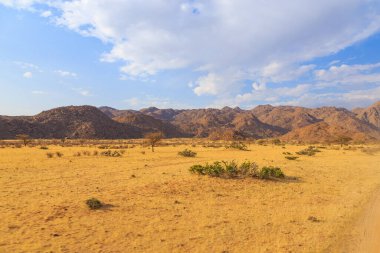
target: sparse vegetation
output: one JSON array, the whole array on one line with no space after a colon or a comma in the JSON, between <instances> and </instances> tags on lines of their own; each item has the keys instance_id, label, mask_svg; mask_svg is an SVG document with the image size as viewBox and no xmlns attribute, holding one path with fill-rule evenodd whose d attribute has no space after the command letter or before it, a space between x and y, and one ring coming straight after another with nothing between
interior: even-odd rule
<instances>
[{"instance_id":1,"label":"sparse vegetation","mask_svg":"<svg viewBox=\"0 0 380 253\"><path fill-rule=\"evenodd\" d=\"M62 157L63 155L63 153L59 152L57 152L55 153L57 157Z\"/></svg>"},{"instance_id":2,"label":"sparse vegetation","mask_svg":"<svg viewBox=\"0 0 380 253\"><path fill-rule=\"evenodd\" d=\"M207 175L212 177L231 178L242 178L251 177L256 178L263 179L284 178L285 176L281 169L277 167L264 167L260 169L258 165L254 162L246 161L240 164L240 165L234 161L217 161L212 164L201 165L197 164L190 167L190 172L201 175Z\"/></svg>"},{"instance_id":3,"label":"sparse vegetation","mask_svg":"<svg viewBox=\"0 0 380 253\"><path fill-rule=\"evenodd\" d=\"M197 153L188 149L185 149L185 150L178 152L178 155L186 157L194 157L198 154Z\"/></svg>"},{"instance_id":4,"label":"sparse vegetation","mask_svg":"<svg viewBox=\"0 0 380 253\"><path fill-rule=\"evenodd\" d=\"M163 134L161 132L158 132L154 133L150 133L146 135L145 134L145 139L147 139L147 141L151 147L152 152L154 152L154 148L163 138Z\"/></svg>"},{"instance_id":5,"label":"sparse vegetation","mask_svg":"<svg viewBox=\"0 0 380 253\"><path fill-rule=\"evenodd\" d=\"M48 147L46 146L41 146L40 149L43 150L48 150Z\"/></svg>"},{"instance_id":6,"label":"sparse vegetation","mask_svg":"<svg viewBox=\"0 0 380 253\"><path fill-rule=\"evenodd\" d=\"M336 141L338 142L336 143L339 143L342 148L343 146L344 145L348 145L349 142L352 141L352 138L347 136L339 136Z\"/></svg>"},{"instance_id":7,"label":"sparse vegetation","mask_svg":"<svg viewBox=\"0 0 380 253\"><path fill-rule=\"evenodd\" d=\"M54 153L49 152L47 153L46 154L47 158L53 158L54 157Z\"/></svg>"},{"instance_id":8,"label":"sparse vegetation","mask_svg":"<svg viewBox=\"0 0 380 253\"><path fill-rule=\"evenodd\" d=\"M235 141L225 147L228 149L236 149L244 151L249 151L248 147L244 143Z\"/></svg>"},{"instance_id":9,"label":"sparse vegetation","mask_svg":"<svg viewBox=\"0 0 380 253\"><path fill-rule=\"evenodd\" d=\"M114 157L121 157L122 155L122 153L118 151L106 150L108 151L104 151L99 154L103 156Z\"/></svg>"},{"instance_id":10,"label":"sparse vegetation","mask_svg":"<svg viewBox=\"0 0 380 253\"><path fill-rule=\"evenodd\" d=\"M87 200L86 203L88 207L92 210L94 210L102 208L103 205L101 201L95 198L91 198Z\"/></svg>"},{"instance_id":11,"label":"sparse vegetation","mask_svg":"<svg viewBox=\"0 0 380 253\"><path fill-rule=\"evenodd\" d=\"M25 134L18 134L17 136L16 134L16 139L20 140L22 141L24 146L27 146L30 142L31 144L32 140L29 135Z\"/></svg>"},{"instance_id":12,"label":"sparse vegetation","mask_svg":"<svg viewBox=\"0 0 380 253\"><path fill-rule=\"evenodd\" d=\"M309 146L309 147L300 151L299 151L295 153L299 155L314 156L316 153L321 152L321 151L314 146Z\"/></svg>"},{"instance_id":13,"label":"sparse vegetation","mask_svg":"<svg viewBox=\"0 0 380 253\"><path fill-rule=\"evenodd\" d=\"M294 156L285 156L286 159L291 160L295 160L299 158L300 157Z\"/></svg>"},{"instance_id":14,"label":"sparse vegetation","mask_svg":"<svg viewBox=\"0 0 380 253\"><path fill-rule=\"evenodd\" d=\"M280 178L284 178L285 176L285 175L279 167L268 166L264 166L260 171L258 175L259 178L262 179Z\"/></svg>"}]
</instances>

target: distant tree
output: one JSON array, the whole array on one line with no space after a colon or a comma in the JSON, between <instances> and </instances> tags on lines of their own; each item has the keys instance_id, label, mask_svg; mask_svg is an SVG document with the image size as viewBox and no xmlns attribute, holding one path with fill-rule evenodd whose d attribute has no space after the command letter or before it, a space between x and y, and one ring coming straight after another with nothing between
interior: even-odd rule
<instances>
[{"instance_id":1,"label":"distant tree","mask_svg":"<svg viewBox=\"0 0 380 253\"><path fill-rule=\"evenodd\" d=\"M24 146L27 146L32 141L29 135L25 134L18 134L17 136L16 134L16 139L21 140L23 142Z\"/></svg>"},{"instance_id":2,"label":"distant tree","mask_svg":"<svg viewBox=\"0 0 380 253\"><path fill-rule=\"evenodd\" d=\"M65 142L66 140L66 137L62 138L61 139L62 146Z\"/></svg>"},{"instance_id":3,"label":"distant tree","mask_svg":"<svg viewBox=\"0 0 380 253\"><path fill-rule=\"evenodd\" d=\"M156 132L152 133L149 133L145 135L145 140L146 138L148 142L151 147L153 153L154 151L154 147L162 140L163 136L162 132Z\"/></svg>"},{"instance_id":4,"label":"distant tree","mask_svg":"<svg viewBox=\"0 0 380 253\"><path fill-rule=\"evenodd\" d=\"M344 146L342 145L347 145L352 139L351 137L345 136L340 136L337 138L337 142L341 145L342 148Z\"/></svg>"}]
</instances>

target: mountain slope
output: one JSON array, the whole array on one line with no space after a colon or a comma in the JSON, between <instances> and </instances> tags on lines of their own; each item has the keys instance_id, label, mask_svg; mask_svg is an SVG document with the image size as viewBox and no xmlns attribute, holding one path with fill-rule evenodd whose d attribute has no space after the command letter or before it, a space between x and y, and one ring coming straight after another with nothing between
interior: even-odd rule
<instances>
[{"instance_id":1,"label":"mountain slope","mask_svg":"<svg viewBox=\"0 0 380 253\"><path fill-rule=\"evenodd\" d=\"M171 122L185 132L191 133L194 137L207 137L214 132L220 132L233 130L238 131L240 135L252 138L263 138L277 136L283 133L279 128L266 124L257 119L253 114L248 111L241 110L240 108L232 108L226 107L220 110L216 109L200 109L186 110L176 115Z\"/></svg>"},{"instance_id":2,"label":"mountain slope","mask_svg":"<svg viewBox=\"0 0 380 253\"><path fill-rule=\"evenodd\" d=\"M310 143L330 143L337 142L339 137L349 137L353 139L351 140L363 142L364 141L374 140L374 138L368 136L364 133L348 129L342 126L329 124L325 122L319 122L300 128L296 129L282 136L281 139L285 141L294 141Z\"/></svg>"},{"instance_id":3,"label":"mountain slope","mask_svg":"<svg viewBox=\"0 0 380 253\"><path fill-rule=\"evenodd\" d=\"M62 138L66 137L71 138L102 138L106 139L127 138L136 138L141 136L140 130L134 127L116 122L112 120L95 107L89 106L67 106L45 111L37 115L28 117L1 117L0 129L4 129L6 131L0 133L0 138L13 138L18 134L27 134L34 138Z\"/></svg>"},{"instance_id":4,"label":"mountain slope","mask_svg":"<svg viewBox=\"0 0 380 253\"><path fill-rule=\"evenodd\" d=\"M356 110L357 114L357 117L362 120L371 124L379 129L380 129L380 101L366 108L361 108L363 109Z\"/></svg>"},{"instance_id":5,"label":"mountain slope","mask_svg":"<svg viewBox=\"0 0 380 253\"><path fill-rule=\"evenodd\" d=\"M33 116L22 116L16 117L0 116L0 139L12 139L18 134L27 134L34 138L93 138L106 139L129 138L142 138L146 133L161 131L167 137L207 137L215 139L252 138L256 139L280 137L285 140L291 141L314 142L331 142L336 141L338 137L345 136L352 137L355 141L380 140L380 101L367 108L360 108L352 111L342 108L329 107L313 108L308 108L292 106L274 106L268 105L258 106L250 110L243 110L239 108L225 107L221 109L192 109L188 110L160 109L153 107L140 110L119 110L110 107L74 106L62 107L49 110Z\"/></svg>"},{"instance_id":6,"label":"mountain slope","mask_svg":"<svg viewBox=\"0 0 380 253\"><path fill-rule=\"evenodd\" d=\"M287 106L281 106L275 107L268 105L264 105L262 106L258 106L251 110L254 115L260 120L265 123L282 128L287 131L298 128L306 126L321 121L321 120L315 117L310 114L311 109L301 107Z\"/></svg>"}]
</instances>

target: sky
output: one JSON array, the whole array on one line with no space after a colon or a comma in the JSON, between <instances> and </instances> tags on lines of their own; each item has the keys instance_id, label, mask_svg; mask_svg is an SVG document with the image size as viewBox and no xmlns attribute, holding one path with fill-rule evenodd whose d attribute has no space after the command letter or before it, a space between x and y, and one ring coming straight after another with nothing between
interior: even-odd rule
<instances>
[{"instance_id":1,"label":"sky","mask_svg":"<svg viewBox=\"0 0 380 253\"><path fill-rule=\"evenodd\" d=\"M158 0L0 0L0 115L32 115L58 106L77 105L110 106L120 109L138 109L153 106L160 108L220 108L224 106L250 108L263 104L304 106L308 107L333 106L351 108L368 106L380 99L380 0Z\"/></svg>"}]
</instances>

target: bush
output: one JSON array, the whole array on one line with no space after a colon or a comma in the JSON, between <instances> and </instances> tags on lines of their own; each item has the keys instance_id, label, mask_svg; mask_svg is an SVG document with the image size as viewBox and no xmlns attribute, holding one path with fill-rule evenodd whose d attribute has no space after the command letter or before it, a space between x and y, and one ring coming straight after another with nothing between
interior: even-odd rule
<instances>
[{"instance_id":1,"label":"bush","mask_svg":"<svg viewBox=\"0 0 380 253\"><path fill-rule=\"evenodd\" d=\"M185 150L178 152L178 156L179 155L186 157L194 157L198 154L197 153L188 149L185 149Z\"/></svg>"},{"instance_id":2,"label":"bush","mask_svg":"<svg viewBox=\"0 0 380 253\"><path fill-rule=\"evenodd\" d=\"M214 177L231 178L257 177L258 177L259 173L258 169L258 165L254 162L246 161L239 165L239 164L234 161L229 162L225 161L217 161L212 164L200 165L194 165L190 167L190 172L201 175L206 175Z\"/></svg>"},{"instance_id":3,"label":"bush","mask_svg":"<svg viewBox=\"0 0 380 253\"><path fill-rule=\"evenodd\" d=\"M60 152L56 152L56 156L58 157L62 157L63 155L64 154Z\"/></svg>"},{"instance_id":4,"label":"bush","mask_svg":"<svg viewBox=\"0 0 380 253\"><path fill-rule=\"evenodd\" d=\"M264 166L259 173L259 178L262 179L279 178L284 178L285 176L281 169L278 167L268 166Z\"/></svg>"},{"instance_id":5,"label":"bush","mask_svg":"<svg viewBox=\"0 0 380 253\"><path fill-rule=\"evenodd\" d=\"M43 150L48 150L48 147L46 146L41 146L40 149Z\"/></svg>"},{"instance_id":6,"label":"bush","mask_svg":"<svg viewBox=\"0 0 380 253\"><path fill-rule=\"evenodd\" d=\"M89 151L82 151L83 156L91 156L91 152Z\"/></svg>"},{"instance_id":7,"label":"bush","mask_svg":"<svg viewBox=\"0 0 380 253\"><path fill-rule=\"evenodd\" d=\"M299 158L300 157L294 156L285 156L286 159L291 160L295 160Z\"/></svg>"},{"instance_id":8,"label":"bush","mask_svg":"<svg viewBox=\"0 0 380 253\"><path fill-rule=\"evenodd\" d=\"M91 209L94 210L99 209L103 206L102 202L95 198L90 198L92 199L88 199L86 202L87 206Z\"/></svg>"},{"instance_id":9,"label":"bush","mask_svg":"<svg viewBox=\"0 0 380 253\"><path fill-rule=\"evenodd\" d=\"M46 156L49 158L53 158L54 157L54 153L46 153Z\"/></svg>"},{"instance_id":10,"label":"bush","mask_svg":"<svg viewBox=\"0 0 380 253\"><path fill-rule=\"evenodd\" d=\"M300 151L296 152L296 154L301 155L314 156L317 152L321 152L320 150L313 146L309 146L309 147Z\"/></svg>"},{"instance_id":11,"label":"bush","mask_svg":"<svg viewBox=\"0 0 380 253\"><path fill-rule=\"evenodd\" d=\"M229 148L236 149L244 151L249 151L248 146L241 142L233 142L229 145L225 147L228 149Z\"/></svg>"},{"instance_id":12,"label":"bush","mask_svg":"<svg viewBox=\"0 0 380 253\"><path fill-rule=\"evenodd\" d=\"M120 157L122 156L121 152L109 150L102 152L99 154L103 156L114 157Z\"/></svg>"},{"instance_id":13,"label":"bush","mask_svg":"<svg viewBox=\"0 0 380 253\"><path fill-rule=\"evenodd\" d=\"M266 143L266 141L262 139L260 140L258 140L257 143L259 145L265 145Z\"/></svg>"}]
</instances>

